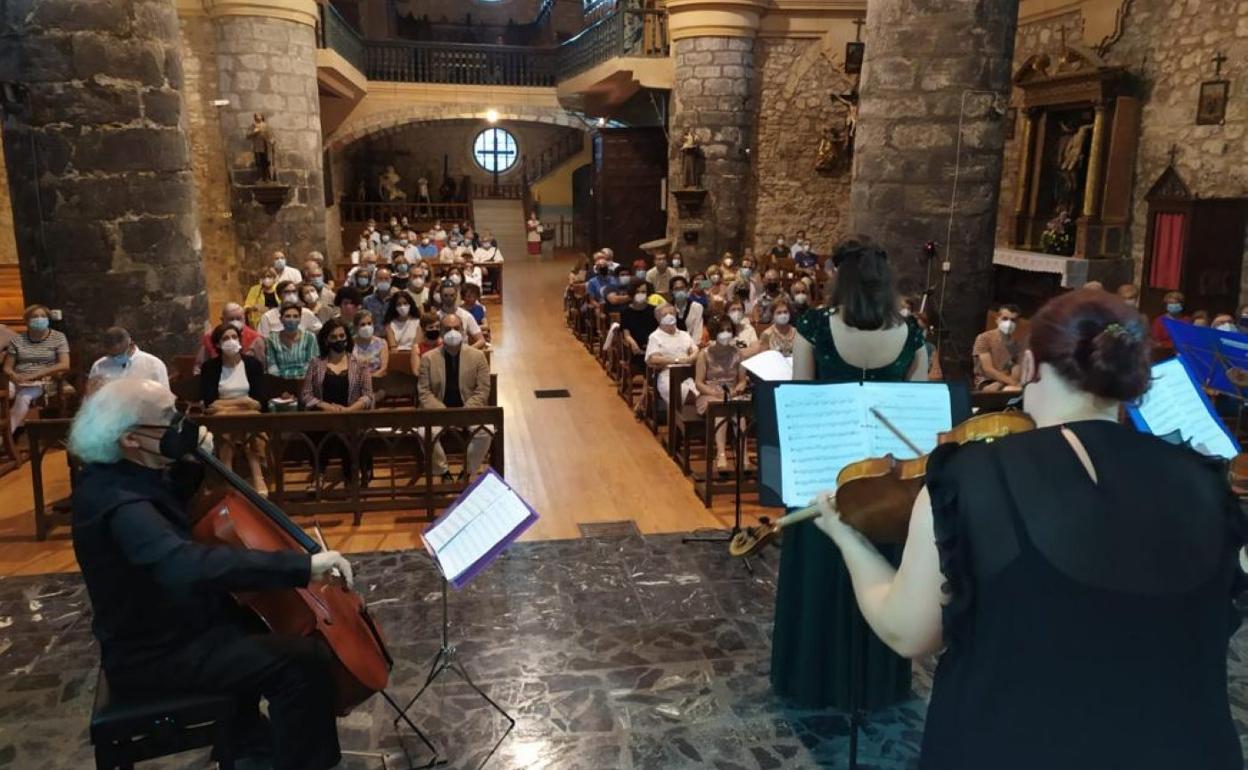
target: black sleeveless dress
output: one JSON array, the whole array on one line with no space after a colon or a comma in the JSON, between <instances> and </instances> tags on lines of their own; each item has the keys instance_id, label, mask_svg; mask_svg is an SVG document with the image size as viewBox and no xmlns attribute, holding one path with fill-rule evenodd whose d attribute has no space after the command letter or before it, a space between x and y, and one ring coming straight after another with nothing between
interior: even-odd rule
<instances>
[{"instance_id":1,"label":"black sleeveless dress","mask_svg":"<svg viewBox=\"0 0 1248 770\"><path fill-rule=\"evenodd\" d=\"M1087 421L1068 425L1087 450L1098 478L1094 483L1057 427L1016 435L991 444L939 447L930 458L927 477L942 568L952 600L942 614L946 644L932 685L920 770L1021 770L1242 770L1243 762L1227 699L1228 641L1240 622L1231 598L1244 586L1237 555L1244 538L1243 518L1220 463L1111 422Z\"/></svg>"}]
</instances>

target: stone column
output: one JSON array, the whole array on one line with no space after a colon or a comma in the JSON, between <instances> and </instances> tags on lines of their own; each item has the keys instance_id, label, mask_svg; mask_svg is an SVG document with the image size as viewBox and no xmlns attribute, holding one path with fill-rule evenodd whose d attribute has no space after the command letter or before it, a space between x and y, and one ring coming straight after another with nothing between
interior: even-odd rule
<instances>
[{"instance_id":1,"label":"stone column","mask_svg":"<svg viewBox=\"0 0 1248 770\"><path fill-rule=\"evenodd\" d=\"M4 103L3 143L12 198L16 239L26 299L63 312L63 322L53 324L69 336L74 367L82 372L102 350L101 333L112 324L127 327L140 347L166 359L194 350L207 310L189 150L182 128L182 67L178 44L178 22L173 0L8 0L0 33L0 83L17 84Z\"/></svg>"},{"instance_id":2,"label":"stone column","mask_svg":"<svg viewBox=\"0 0 1248 770\"><path fill-rule=\"evenodd\" d=\"M230 102L219 110L222 138L232 179L232 209L244 283L251 283L270 262L273 250L284 249L292 266L301 267L309 251L326 251L325 213L315 31L317 8L314 0L209 0L204 5L215 22L219 98ZM254 185L260 181L253 165L252 144L248 136L255 113L263 113L276 141L275 165L278 183L290 188L283 202L271 204L258 200Z\"/></svg>"},{"instance_id":3,"label":"stone column","mask_svg":"<svg viewBox=\"0 0 1248 770\"><path fill-rule=\"evenodd\" d=\"M866 47L851 196L851 232L872 238L887 250L900 277L927 284L927 267L919 260L925 240L940 243L938 262L949 261L951 268L944 290L943 315L948 336L942 340L942 352L949 364L967 368L974 335L982 328L992 292L992 260L1004 142L1003 117L1011 83L1010 74L1018 7L1016 0L872 0L868 5ZM932 271L940 301L940 263ZM955 170L958 180L951 220Z\"/></svg>"},{"instance_id":4,"label":"stone column","mask_svg":"<svg viewBox=\"0 0 1248 770\"><path fill-rule=\"evenodd\" d=\"M668 202L668 231L694 270L701 270L727 249L739 255L745 236L746 209L751 181L751 129L756 123L754 39L762 9L762 1L748 0L729 5L713 0L669 0L668 7L675 62L669 133L669 187L675 191L688 186L681 173L681 139L688 128L693 130L703 155L705 172L700 186L708 191L699 211L684 217L672 195ZM697 246L686 244L685 233L697 233Z\"/></svg>"}]
</instances>

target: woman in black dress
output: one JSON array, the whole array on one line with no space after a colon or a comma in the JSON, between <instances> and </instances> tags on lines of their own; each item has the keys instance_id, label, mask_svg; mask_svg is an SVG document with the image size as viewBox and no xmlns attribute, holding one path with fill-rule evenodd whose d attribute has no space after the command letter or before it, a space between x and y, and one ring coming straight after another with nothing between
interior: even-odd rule
<instances>
[{"instance_id":1,"label":"woman in black dress","mask_svg":"<svg viewBox=\"0 0 1248 770\"><path fill-rule=\"evenodd\" d=\"M1139 398L1150 386L1149 342L1138 312L1105 292L1085 290L1055 298L1034 317L1023 366L1024 404L1039 429L986 444L940 447L929 458L926 489L916 502L901 566L895 570L868 541L837 518L829 497L821 494L818 526L841 548L863 614L879 636L902 655L915 656L945 648L936 671L919 767L925 770L1174 770L1242 770L1241 750L1229 710L1226 663L1229 639L1240 621L1231 599L1243 585L1237 555L1246 531L1222 464L1117 423L1120 405Z\"/></svg>"}]
</instances>

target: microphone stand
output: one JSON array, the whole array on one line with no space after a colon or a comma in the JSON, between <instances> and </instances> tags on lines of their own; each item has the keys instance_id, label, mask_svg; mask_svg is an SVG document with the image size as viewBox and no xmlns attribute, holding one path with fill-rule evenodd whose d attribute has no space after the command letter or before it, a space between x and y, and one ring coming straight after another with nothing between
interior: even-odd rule
<instances>
[{"instance_id":1,"label":"microphone stand","mask_svg":"<svg viewBox=\"0 0 1248 770\"><path fill-rule=\"evenodd\" d=\"M746 432L741 429L740 413L742 401L734 402L731 398L731 390L728 385L722 384L723 403L730 408L734 443L734 522L731 530L714 530L712 534L684 536L681 544L696 543L712 543L719 544L731 542L736 535L743 531L742 522L742 494L741 485L743 470L743 454L747 449ZM753 576L753 568L748 556L741 559L747 572ZM710 485L712 481L709 475L704 484ZM707 452L712 449L708 445Z\"/></svg>"}]
</instances>

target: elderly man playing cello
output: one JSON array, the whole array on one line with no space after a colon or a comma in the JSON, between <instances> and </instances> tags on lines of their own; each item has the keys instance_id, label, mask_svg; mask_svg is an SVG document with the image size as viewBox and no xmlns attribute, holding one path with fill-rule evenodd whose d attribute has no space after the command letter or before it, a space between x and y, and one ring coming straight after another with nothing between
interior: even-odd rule
<instances>
[{"instance_id":1,"label":"elderly man playing cello","mask_svg":"<svg viewBox=\"0 0 1248 770\"><path fill-rule=\"evenodd\" d=\"M69 449L84 465L76 481L73 499L73 545L94 610L93 626L110 686L119 691L182 691L234 693L239 701L239 754L264 757L278 770L324 770L340 762L328 649L315 638L283 637L248 625L229 592L301 587L335 569L351 582L351 567L337 551L316 553L272 552L203 545L193 541L186 506L203 477L202 465L184 460L201 442L210 443L210 435L180 419L172 392L153 381L123 379L106 384L84 403L70 430ZM260 696L268 700L272 737L257 708Z\"/></svg>"}]
</instances>

